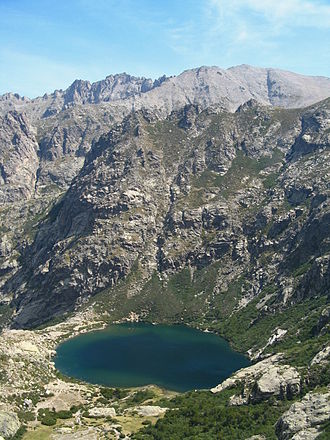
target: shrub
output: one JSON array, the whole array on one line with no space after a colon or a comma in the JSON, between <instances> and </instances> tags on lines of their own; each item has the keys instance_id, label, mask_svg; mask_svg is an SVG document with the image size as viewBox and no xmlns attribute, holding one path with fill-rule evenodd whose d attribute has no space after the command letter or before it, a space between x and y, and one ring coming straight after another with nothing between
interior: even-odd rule
<instances>
[{"instance_id":1,"label":"shrub","mask_svg":"<svg viewBox=\"0 0 330 440\"><path fill-rule=\"evenodd\" d=\"M100 392L103 397L104 398L108 400L115 399L121 399L125 398L128 394L128 391L122 389L116 388L102 388L100 391Z\"/></svg>"},{"instance_id":2,"label":"shrub","mask_svg":"<svg viewBox=\"0 0 330 440\"><path fill-rule=\"evenodd\" d=\"M48 414L41 418L41 424L44 425L48 426L52 426L56 425L56 421L57 421L56 417L53 416L49 414Z\"/></svg>"},{"instance_id":3,"label":"shrub","mask_svg":"<svg viewBox=\"0 0 330 440\"><path fill-rule=\"evenodd\" d=\"M72 417L72 412L70 411L62 410L54 414L56 414L56 418L64 419L68 419Z\"/></svg>"}]
</instances>

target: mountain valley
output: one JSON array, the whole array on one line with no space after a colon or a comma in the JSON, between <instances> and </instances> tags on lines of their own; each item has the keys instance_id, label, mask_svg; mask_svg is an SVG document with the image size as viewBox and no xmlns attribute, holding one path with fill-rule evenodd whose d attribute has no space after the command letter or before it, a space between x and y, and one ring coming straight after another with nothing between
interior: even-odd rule
<instances>
[{"instance_id":1,"label":"mountain valley","mask_svg":"<svg viewBox=\"0 0 330 440\"><path fill-rule=\"evenodd\" d=\"M185 439L325 439L329 434L330 217L330 78L303 76L274 69L262 69L244 65L226 69L204 67L183 72L180 76L153 80L120 74L92 84L78 79L66 90L30 100L10 93L0 97L0 326L3 330L0 348L0 437L32 439L33 428L39 433L55 399L55 411L72 411L66 415L72 424L63 427L60 415L43 438L70 439L80 438ZM57 343L76 334L123 321L143 321L155 323L184 324L221 335L238 351L244 353L254 362L211 390L176 395L161 389L128 390L126 395L59 376L51 362ZM56 399L71 385L77 399L62 406ZM154 416L138 416L141 406L168 408ZM16 429L4 431L6 413L11 415ZM110 404L118 417L105 415ZM96 407L101 411L98 417L88 417ZM140 403L134 395L146 392ZM21 361L21 375L14 370ZM35 378L31 364L38 372Z\"/></svg>"}]
</instances>

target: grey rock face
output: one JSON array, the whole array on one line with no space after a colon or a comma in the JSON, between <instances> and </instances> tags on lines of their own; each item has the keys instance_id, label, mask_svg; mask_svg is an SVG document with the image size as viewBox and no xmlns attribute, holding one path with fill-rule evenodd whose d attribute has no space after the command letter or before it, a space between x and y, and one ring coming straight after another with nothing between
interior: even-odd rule
<instances>
[{"instance_id":1,"label":"grey rock face","mask_svg":"<svg viewBox=\"0 0 330 440\"><path fill-rule=\"evenodd\" d=\"M37 155L38 147L35 136L35 133L26 117L14 111L9 113L5 116L0 116L0 203L9 202L30 198L34 194L38 164L38 159Z\"/></svg>"},{"instance_id":2,"label":"grey rock face","mask_svg":"<svg viewBox=\"0 0 330 440\"><path fill-rule=\"evenodd\" d=\"M146 281L154 271L167 276L188 267L200 269L218 261L224 262L218 272L217 291L226 290L229 281L250 267L250 290L246 290L241 306L245 305L261 291L263 285L272 279L279 287L272 309L325 293L329 285L328 243L329 223L327 178L329 150L321 140L313 152L295 156L290 153L304 129L301 125L301 116L325 113L328 104L324 103L306 111L277 110L263 107L254 100L233 115L218 108L202 110L195 106L174 113L165 120L151 119L147 112L134 113L101 138L87 155L84 166L59 205L51 212L36 236L33 246L27 249L25 267L6 283L4 290L16 296L14 302L17 308L16 325L27 326L72 309L89 296L110 288L127 276L138 261ZM263 266L263 274L257 267L265 252L275 256L269 267ZM300 272L294 289L288 289L288 279L294 271ZM271 311L262 302L259 310ZM325 135L320 128L317 140ZM326 131L327 124L319 124ZM304 195L292 197L295 192Z\"/></svg>"},{"instance_id":3,"label":"grey rock face","mask_svg":"<svg viewBox=\"0 0 330 440\"><path fill-rule=\"evenodd\" d=\"M89 410L89 415L92 417L114 417L116 416L116 412L114 408L110 407L94 407Z\"/></svg>"},{"instance_id":4,"label":"grey rock face","mask_svg":"<svg viewBox=\"0 0 330 440\"><path fill-rule=\"evenodd\" d=\"M317 112L312 108L311 110L306 112L302 118L302 130L300 134L297 138L289 154L293 156L300 156L312 153L316 149L325 148L329 145L330 139L330 112L328 107L325 102L324 105L320 105Z\"/></svg>"},{"instance_id":5,"label":"grey rock face","mask_svg":"<svg viewBox=\"0 0 330 440\"><path fill-rule=\"evenodd\" d=\"M250 399L251 402L258 402L264 400L272 396L291 398L296 395L299 395L300 389L300 376L295 369L287 366L274 366L267 371L264 372L260 378L256 381L251 392Z\"/></svg>"},{"instance_id":6,"label":"grey rock face","mask_svg":"<svg viewBox=\"0 0 330 440\"><path fill-rule=\"evenodd\" d=\"M16 433L20 426L20 423L18 418L16 414L11 412L0 411L0 435L7 439L11 438Z\"/></svg>"},{"instance_id":7,"label":"grey rock face","mask_svg":"<svg viewBox=\"0 0 330 440\"><path fill-rule=\"evenodd\" d=\"M329 345L325 347L322 350L316 354L312 360L311 365L322 364L326 364L330 357L330 345Z\"/></svg>"},{"instance_id":8,"label":"grey rock face","mask_svg":"<svg viewBox=\"0 0 330 440\"><path fill-rule=\"evenodd\" d=\"M238 405L245 404L249 402L256 403L267 400L271 397L275 397L281 399L291 399L295 396L299 395L301 378L296 369L288 365L280 364L281 359L279 355L274 355L251 366L238 371L232 376L217 386L210 390L215 394L239 384L243 386L243 390L240 396L232 395L231 402L232 405Z\"/></svg>"},{"instance_id":9,"label":"grey rock face","mask_svg":"<svg viewBox=\"0 0 330 440\"><path fill-rule=\"evenodd\" d=\"M322 91L323 87L327 88L327 78L321 77L313 77L308 81L308 77L296 75L291 72L280 71L275 69L267 69L267 81L269 101L273 105L287 107L303 107L314 103L327 97Z\"/></svg>"},{"instance_id":10,"label":"grey rock face","mask_svg":"<svg viewBox=\"0 0 330 440\"><path fill-rule=\"evenodd\" d=\"M76 80L64 93L64 105L74 104L96 103L114 101L124 99L134 95L147 92L159 84L160 81L155 82L150 79L133 77L125 73L121 74L107 76L104 80L96 82L92 84L88 81Z\"/></svg>"},{"instance_id":11,"label":"grey rock face","mask_svg":"<svg viewBox=\"0 0 330 440\"><path fill-rule=\"evenodd\" d=\"M79 172L84 162L85 155L89 150L93 142L101 136L104 132L108 132L116 119L121 120L121 114L116 115L101 105L97 106L78 106L78 105L60 113L55 117L40 120L36 122L40 149L39 153L40 167L36 189L37 194L44 193L50 185L55 185L60 189L67 189L73 179Z\"/></svg>"},{"instance_id":12,"label":"grey rock face","mask_svg":"<svg viewBox=\"0 0 330 440\"><path fill-rule=\"evenodd\" d=\"M322 423L328 420L330 411L330 396L329 391L323 394L317 393L309 393L299 402L293 404L290 408L279 420L276 425L276 433L279 440L285 440L293 438L298 439L313 439L317 437L321 431L320 426Z\"/></svg>"},{"instance_id":13,"label":"grey rock face","mask_svg":"<svg viewBox=\"0 0 330 440\"><path fill-rule=\"evenodd\" d=\"M166 408L158 406L146 405L142 405L144 406L135 407L136 412L142 416L146 416L148 417L153 416L153 417L161 415L165 413L168 409L169 408Z\"/></svg>"}]
</instances>

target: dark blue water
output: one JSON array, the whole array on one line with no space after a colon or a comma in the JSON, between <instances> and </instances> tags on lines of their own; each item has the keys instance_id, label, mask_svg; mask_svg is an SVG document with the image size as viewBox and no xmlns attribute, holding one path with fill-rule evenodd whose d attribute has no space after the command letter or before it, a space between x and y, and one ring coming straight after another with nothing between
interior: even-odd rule
<instances>
[{"instance_id":1,"label":"dark blue water","mask_svg":"<svg viewBox=\"0 0 330 440\"><path fill-rule=\"evenodd\" d=\"M127 324L112 325L104 330L84 334L66 341L58 347L55 362L56 368L66 375L81 379L91 383L115 387L133 387L154 384L167 389L179 391L210 388L218 384L237 370L248 365L248 359L242 355L232 350L225 340L211 333L206 333L184 326L176 326L154 325L143 323Z\"/></svg>"}]
</instances>

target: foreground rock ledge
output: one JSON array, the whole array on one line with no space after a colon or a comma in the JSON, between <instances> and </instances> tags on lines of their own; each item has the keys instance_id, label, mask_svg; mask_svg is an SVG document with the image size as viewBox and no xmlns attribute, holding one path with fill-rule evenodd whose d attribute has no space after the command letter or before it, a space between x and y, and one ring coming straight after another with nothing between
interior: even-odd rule
<instances>
[{"instance_id":1,"label":"foreground rock ledge","mask_svg":"<svg viewBox=\"0 0 330 440\"><path fill-rule=\"evenodd\" d=\"M279 439L280 440L286 440L290 439L301 440L313 440L320 434L321 428L321 424L325 422L329 419L330 409L330 387L328 391L322 394L320 393L309 393L299 402L294 403L287 412L285 412L276 424L276 433Z\"/></svg>"},{"instance_id":2,"label":"foreground rock ledge","mask_svg":"<svg viewBox=\"0 0 330 440\"><path fill-rule=\"evenodd\" d=\"M244 385L242 395L238 396L232 396L230 403L233 405L246 404L250 402L255 403L265 400L272 396L279 397L291 398L295 395L298 395L300 391L300 376L296 369L288 365L280 365L281 355L276 354L249 367L240 370L217 386L211 389L211 392L217 393L240 384Z\"/></svg>"}]
</instances>

